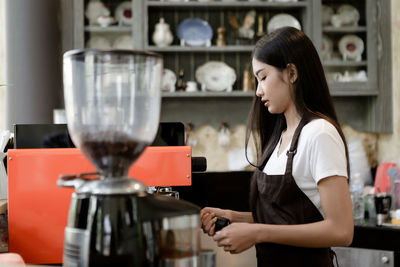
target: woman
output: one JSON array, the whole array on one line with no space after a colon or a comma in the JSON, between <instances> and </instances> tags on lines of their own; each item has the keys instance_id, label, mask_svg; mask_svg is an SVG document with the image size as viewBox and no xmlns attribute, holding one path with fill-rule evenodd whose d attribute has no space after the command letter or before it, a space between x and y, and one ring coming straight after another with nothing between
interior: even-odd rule
<instances>
[{"instance_id":1,"label":"woman","mask_svg":"<svg viewBox=\"0 0 400 267\"><path fill-rule=\"evenodd\" d=\"M338 123L322 66L316 50L311 41L303 32L291 27L285 27L266 35L257 42L252 57L252 66L256 82L256 96L249 116L246 146L252 133L257 148L258 164L251 183L250 202L251 212L239 212L207 207L201 211L202 229L216 240L217 245L232 253L239 253L255 245L257 256L258 266L332 266L333 253L330 246L346 246L351 243L353 236L353 225L352 208L347 179L349 168L346 141ZM231 224L215 233L215 223L218 216L230 219Z\"/></svg>"}]
</instances>

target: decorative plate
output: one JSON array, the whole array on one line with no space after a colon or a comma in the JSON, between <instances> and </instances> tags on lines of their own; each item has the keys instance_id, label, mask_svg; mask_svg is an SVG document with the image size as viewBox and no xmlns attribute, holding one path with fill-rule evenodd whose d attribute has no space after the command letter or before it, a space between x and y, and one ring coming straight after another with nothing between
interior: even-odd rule
<instances>
[{"instance_id":1,"label":"decorative plate","mask_svg":"<svg viewBox=\"0 0 400 267\"><path fill-rule=\"evenodd\" d=\"M215 61L210 61L197 68L195 76L197 81L202 85L202 90L219 91L225 91L223 90L231 91L232 87L236 80L236 75L235 70L223 62Z\"/></svg>"},{"instance_id":2,"label":"decorative plate","mask_svg":"<svg viewBox=\"0 0 400 267\"><path fill-rule=\"evenodd\" d=\"M122 24L128 25L132 25L133 21L132 15L132 3L129 1L125 1L118 5L115 11L115 15L116 19L119 23L119 25L124 25Z\"/></svg>"},{"instance_id":3,"label":"decorative plate","mask_svg":"<svg viewBox=\"0 0 400 267\"><path fill-rule=\"evenodd\" d=\"M107 49L111 49L111 45L110 41L106 38L101 36L93 36L87 41L86 46L87 48L94 49L103 49L101 50Z\"/></svg>"},{"instance_id":4,"label":"decorative plate","mask_svg":"<svg viewBox=\"0 0 400 267\"><path fill-rule=\"evenodd\" d=\"M267 25L267 29L268 33L269 33L279 28L287 26L290 26L298 29L301 30L301 25L299 21L294 17L291 15L285 13L281 13L274 16L270 19Z\"/></svg>"},{"instance_id":5,"label":"decorative plate","mask_svg":"<svg viewBox=\"0 0 400 267\"><path fill-rule=\"evenodd\" d=\"M175 74L172 70L166 69L164 69L162 75L162 83L161 87L162 91L174 92L175 90L175 86L177 79L176 75Z\"/></svg>"},{"instance_id":6,"label":"decorative plate","mask_svg":"<svg viewBox=\"0 0 400 267\"><path fill-rule=\"evenodd\" d=\"M197 46L210 45L211 43L211 39L213 35L213 31L210 25L205 21L201 19L195 18L191 18L183 20L178 26L177 34L183 45Z\"/></svg>"},{"instance_id":7,"label":"decorative plate","mask_svg":"<svg viewBox=\"0 0 400 267\"><path fill-rule=\"evenodd\" d=\"M364 50L364 44L363 40L359 37L355 35L344 35L339 41L338 46L339 50L342 55L343 60L350 60L361 61L362 57L361 57Z\"/></svg>"},{"instance_id":8,"label":"decorative plate","mask_svg":"<svg viewBox=\"0 0 400 267\"><path fill-rule=\"evenodd\" d=\"M131 36L129 35L123 35L119 37L114 41L113 46L114 49L126 49L128 50L133 49L133 40Z\"/></svg>"}]
</instances>

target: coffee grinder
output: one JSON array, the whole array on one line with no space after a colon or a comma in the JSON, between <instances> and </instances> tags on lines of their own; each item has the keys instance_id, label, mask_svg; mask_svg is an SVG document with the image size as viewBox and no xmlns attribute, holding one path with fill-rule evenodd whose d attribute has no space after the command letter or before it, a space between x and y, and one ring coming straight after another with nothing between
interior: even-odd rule
<instances>
[{"instance_id":1,"label":"coffee grinder","mask_svg":"<svg viewBox=\"0 0 400 267\"><path fill-rule=\"evenodd\" d=\"M99 177L93 178L93 174L84 174L76 176L62 176L58 182L60 186L74 187L65 235L63 259L64 266L177 266L194 267L199 265L199 207L188 202L167 196L148 194L146 185L137 180L127 177L130 166L154 139L158 129L160 112L160 88L163 65L162 59L159 55L147 52L116 50L105 51L91 50L75 50L64 53L64 92L68 129L73 142L96 167Z\"/></svg>"}]
</instances>

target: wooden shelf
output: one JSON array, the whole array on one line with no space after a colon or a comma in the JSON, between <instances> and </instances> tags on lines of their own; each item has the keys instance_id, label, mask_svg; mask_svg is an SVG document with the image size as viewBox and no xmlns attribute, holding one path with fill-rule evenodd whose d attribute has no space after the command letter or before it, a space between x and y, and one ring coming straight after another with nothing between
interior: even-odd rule
<instances>
[{"instance_id":1,"label":"wooden shelf","mask_svg":"<svg viewBox=\"0 0 400 267\"><path fill-rule=\"evenodd\" d=\"M210 92L208 91L204 92L200 91L196 92L186 92L182 91L176 92L163 92L162 95L163 98L253 98L255 93L253 91L245 92L239 90L235 90L231 92ZM330 82L329 85L331 91L331 95L337 97L347 97L352 96L356 97L369 96L376 96L379 94L377 90L362 89L361 84L366 85L366 83L360 82Z\"/></svg>"},{"instance_id":2,"label":"wooden shelf","mask_svg":"<svg viewBox=\"0 0 400 267\"><path fill-rule=\"evenodd\" d=\"M145 48L146 50L150 50L156 52L177 52L181 53L196 52L250 52L254 49L254 45L229 45L221 47L215 46L206 47L204 46L199 47L193 46L179 46L175 45L173 46L162 47L152 46L146 46Z\"/></svg>"},{"instance_id":3,"label":"wooden shelf","mask_svg":"<svg viewBox=\"0 0 400 267\"><path fill-rule=\"evenodd\" d=\"M285 3L277 2L255 1L194 1L187 1L183 0L179 2L177 1L171 1L166 0L162 1L148 1L146 5L150 7L175 8L186 8L201 7L205 8L220 7L228 8L237 7L243 7L256 8L254 7L273 9L280 9L303 8L308 6L307 2L301 1L297 2Z\"/></svg>"},{"instance_id":4,"label":"wooden shelf","mask_svg":"<svg viewBox=\"0 0 400 267\"><path fill-rule=\"evenodd\" d=\"M324 67L359 67L366 66L368 65L367 61L358 61L360 62L352 61L351 61L333 60L329 60L331 61L324 61L323 64Z\"/></svg>"},{"instance_id":5,"label":"wooden shelf","mask_svg":"<svg viewBox=\"0 0 400 267\"><path fill-rule=\"evenodd\" d=\"M127 33L132 31L132 28L129 26L110 26L106 27L96 26L85 26L84 30L87 32L109 32L122 33L126 32Z\"/></svg>"},{"instance_id":6,"label":"wooden shelf","mask_svg":"<svg viewBox=\"0 0 400 267\"><path fill-rule=\"evenodd\" d=\"M326 33L350 33L361 32L365 32L367 31L367 27L363 26L345 26L341 27L327 26L323 26L322 31Z\"/></svg>"},{"instance_id":7,"label":"wooden shelf","mask_svg":"<svg viewBox=\"0 0 400 267\"><path fill-rule=\"evenodd\" d=\"M372 89L368 89L368 83L366 82L330 82L328 83L332 96L352 96L356 97L361 96L375 96L379 95L379 94L378 90Z\"/></svg>"},{"instance_id":8,"label":"wooden shelf","mask_svg":"<svg viewBox=\"0 0 400 267\"><path fill-rule=\"evenodd\" d=\"M251 98L256 94L252 91L250 91L246 92L238 90L233 90L235 91L227 92L211 92L207 91L205 92L201 91L195 92L186 92L182 91L174 92L163 92L162 95L163 98L196 98L200 97L205 98L211 98L209 97L216 98L214 97L221 98L227 98L231 97L240 98L240 97L247 98Z\"/></svg>"}]
</instances>

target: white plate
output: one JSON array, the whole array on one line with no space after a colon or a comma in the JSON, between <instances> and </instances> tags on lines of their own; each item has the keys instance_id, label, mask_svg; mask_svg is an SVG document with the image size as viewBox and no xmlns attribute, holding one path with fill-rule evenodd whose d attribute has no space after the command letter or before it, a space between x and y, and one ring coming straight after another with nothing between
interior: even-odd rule
<instances>
[{"instance_id":1,"label":"white plate","mask_svg":"<svg viewBox=\"0 0 400 267\"><path fill-rule=\"evenodd\" d=\"M164 69L162 75L162 82L161 87L162 91L173 92L175 91L175 86L177 79L176 75L173 71L168 69Z\"/></svg>"},{"instance_id":2,"label":"white plate","mask_svg":"<svg viewBox=\"0 0 400 267\"><path fill-rule=\"evenodd\" d=\"M101 36L93 36L87 41L86 46L87 48L94 49L103 49L101 50L107 49L111 49L111 45L110 41L106 38Z\"/></svg>"},{"instance_id":3,"label":"white plate","mask_svg":"<svg viewBox=\"0 0 400 267\"><path fill-rule=\"evenodd\" d=\"M342 55L343 60L350 60L361 61L362 57L361 57L364 50L364 44L363 40L359 37L355 35L344 35L339 41L338 46L339 50Z\"/></svg>"},{"instance_id":4,"label":"white plate","mask_svg":"<svg viewBox=\"0 0 400 267\"><path fill-rule=\"evenodd\" d=\"M114 41L113 46L114 49L129 49L127 50L133 49L133 41L131 36L129 35L123 35L119 37Z\"/></svg>"},{"instance_id":5,"label":"white plate","mask_svg":"<svg viewBox=\"0 0 400 267\"><path fill-rule=\"evenodd\" d=\"M196 73L196 79L202 86L202 90L219 91L231 91L232 87L236 80L236 75L235 70L223 62L215 61L210 61L197 68Z\"/></svg>"},{"instance_id":6,"label":"white plate","mask_svg":"<svg viewBox=\"0 0 400 267\"><path fill-rule=\"evenodd\" d=\"M119 25L132 25L133 21L132 3L129 1L125 1L118 5L115 11L115 15L116 19L119 23Z\"/></svg>"},{"instance_id":7,"label":"white plate","mask_svg":"<svg viewBox=\"0 0 400 267\"><path fill-rule=\"evenodd\" d=\"M298 29L301 30L301 25L299 21L296 18L289 14L283 13L282 13L274 16L270 19L267 25L267 29L268 33L269 33L279 28L287 26L290 26Z\"/></svg>"}]
</instances>

